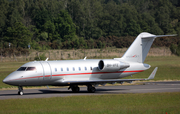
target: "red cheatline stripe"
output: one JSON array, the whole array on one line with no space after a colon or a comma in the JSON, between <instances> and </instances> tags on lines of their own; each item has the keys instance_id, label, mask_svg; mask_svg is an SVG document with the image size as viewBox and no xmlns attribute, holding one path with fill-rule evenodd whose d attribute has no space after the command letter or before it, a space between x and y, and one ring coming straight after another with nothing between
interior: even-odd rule
<instances>
[{"instance_id":1,"label":"red cheatline stripe","mask_svg":"<svg viewBox=\"0 0 180 114\"><path fill-rule=\"evenodd\" d=\"M45 77L50 77L52 75L45 75Z\"/></svg>"},{"instance_id":2,"label":"red cheatline stripe","mask_svg":"<svg viewBox=\"0 0 180 114\"><path fill-rule=\"evenodd\" d=\"M19 80L26 79L35 78L44 77L42 76L36 76L32 77L29 77L25 78L13 79L15 80Z\"/></svg>"},{"instance_id":3,"label":"red cheatline stripe","mask_svg":"<svg viewBox=\"0 0 180 114\"><path fill-rule=\"evenodd\" d=\"M54 76L61 76L74 75L81 75L94 74L100 74L113 73L124 73L137 72L141 72L145 70L137 70L135 71L124 71L110 72L97 72L83 73L77 73L65 74L61 74L51 75Z\"/></svg>"},{"instance_id":4,"label":"red cheatline stripe","mask_svg":"<svg viewBox=\"0 0 180 114\"><path fill-rule=\"evenodd\" d=\"M52 75L53 76L62 76L75 75L81 75L94 74L101 74L114 73L126 73L137 72L141 72L145 70L137 70L135 71L124 71L110 72L96 72L82 73L78 73L64 74L60 74ZM13 79L16 80L21 80L26 79L37 78L44 77L42 76L36 76L32 77L29 77L25 78ZM50 77L51 75L45 75L45 77Z\"/></svg>"}]
</instances>

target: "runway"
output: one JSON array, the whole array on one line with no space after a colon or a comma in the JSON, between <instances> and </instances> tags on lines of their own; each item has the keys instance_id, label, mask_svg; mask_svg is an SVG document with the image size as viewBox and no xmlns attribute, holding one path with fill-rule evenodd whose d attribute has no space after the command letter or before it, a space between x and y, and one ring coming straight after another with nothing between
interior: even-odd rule
<instances>
[{"instance_id":1,"label":"runway","mask_svg":"<svg viewBox=\"0 0 180 114\"><path fill-rule=\"evenodd\" d=\"M113 94L117 94L136 93L147 93L166 92L180 92L180 81L169 81L167 82L143 82L139 84L141 85L127 85L109 86L102 86L96 87L96 92L94 93L88 93L87 91L87 87L80 87L80 92L78 93L72 93L72 91L67 89L68 88L63 88L37 89L24 89L24 94L23 96L17 95L18 90L0 90L0 99L16 99L35 98L40 98L59 97L73 96L86 95L96 95Z\"/></svg>"}]
</instances>

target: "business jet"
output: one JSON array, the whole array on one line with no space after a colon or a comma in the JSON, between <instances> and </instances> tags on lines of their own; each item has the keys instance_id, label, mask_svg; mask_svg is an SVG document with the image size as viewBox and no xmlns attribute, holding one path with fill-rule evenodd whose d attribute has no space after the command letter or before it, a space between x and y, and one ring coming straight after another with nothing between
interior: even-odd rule
<instances>
[{"instance_id":1,"label":"business jet","mask_svg":"<svg viewBox=\"0 0 180 114\"><path fill-rule=\"evenodd\" d=\"M27 63L23 65L18 69L12 73L7 76L3 81L5 83L11 85L18 86L18 94L23 96L23 86L44 86L48 85L57 86L67 86L74 92L79 92L80 90L79 85L87 85L87 91L93 93L95 92L98 85L104 85L107 83L120 83L127 82L131 83L132 81L143 80L148 80L153 79L155 75L158 68L156 67L147 79L121 79L146 70L150 68L150 65L143 63L146 57L155 38L159 37L172 36L176 35L155 35L145 32L143 32L137 36L137 37L125 53L121 58L107 59L86 59L86 58L79 60L68 60L50 61L49 62L47 58L45 61L35 61Z\"/></svg>"}]
</instances>

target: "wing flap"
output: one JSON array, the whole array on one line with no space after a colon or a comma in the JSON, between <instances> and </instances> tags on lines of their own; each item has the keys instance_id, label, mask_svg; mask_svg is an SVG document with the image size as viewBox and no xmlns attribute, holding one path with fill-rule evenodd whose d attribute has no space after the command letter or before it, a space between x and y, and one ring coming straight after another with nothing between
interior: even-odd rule
<instances>
[{"instance_id":1,"label":"wing flap","mask_svg":"<svg viewBox=\"0 0 180 114\"><path fill-rule=\"evenodd\" d=\"M102 79L104 80L82 80L80 81L76 80L78 81L70 80L66 80L61 83L71 83L69 84L76 83L103 83L116 82L128 82L142 80L146 80L144 79L118 79L110 80L106 80Z\"/></svg>"}]
</instances>

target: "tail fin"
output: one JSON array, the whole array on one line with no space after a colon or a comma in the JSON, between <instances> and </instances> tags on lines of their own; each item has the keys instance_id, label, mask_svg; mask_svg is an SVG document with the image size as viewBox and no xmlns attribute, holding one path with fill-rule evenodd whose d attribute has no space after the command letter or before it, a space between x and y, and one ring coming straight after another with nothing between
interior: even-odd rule
<instances>
[{"instance_id":1,"label":"tail fin","mask_svg":"<svg viewBox=\"0 0 180 114\"><path fill-rule=\"evenodd\" d=\"M129 61L143 63L150 49L152 44L155 39L155 38L159 37L172 36L177 36L175 35L154 35L146 32L142 32L144 33L139 34L135 40L131 45L129 48L125 53L122 58L123 59Z\"/></svg>"}]
</instances>

